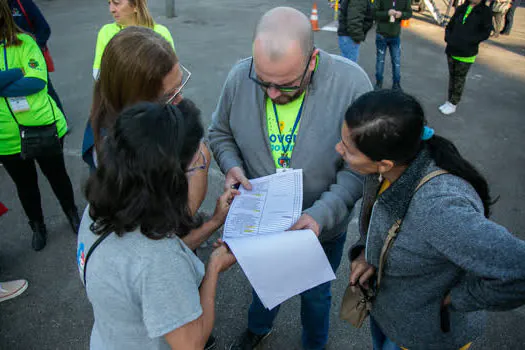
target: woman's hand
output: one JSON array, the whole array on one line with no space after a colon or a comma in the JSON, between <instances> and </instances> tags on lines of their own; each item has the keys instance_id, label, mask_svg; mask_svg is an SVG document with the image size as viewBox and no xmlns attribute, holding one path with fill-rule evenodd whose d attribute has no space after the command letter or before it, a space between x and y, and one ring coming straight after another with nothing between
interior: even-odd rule
<instances>
[{"instance_id":1,"label":"woman's hand","mask_svg":"<svg viewBox=\"0 0 525 350\"><path fill-rule=\"evenodd\" d=\"M363 249L359 256L351 262L350 284L355 285L358 283L366 289L370 288L369 287L369 279L375 274L376 270L374 266L367 263L365 256L365 250Z\"/></svg>"},{"instance_id":2,"label":"woman's hand","mask_svg":"<svg viewBox=\"0 0 525 350\"><path fill-rule=\"evenodd\" d=\"M219 198L217 201L214 213L211 219L216 222L219 226L223 224L229 211L232 201L235 196L241 194L238 190L229 188Z\"/></svg>"},{"instance_id":3,"label":"woman's hand","mask_svg":"<svg viewBox=\"0 0 525 350\"><path fill-rule=\"evenodd\" d=\"M213 266L218 269L218 272L222 272L225 271L238 261L232 253L228 246L220 239L214 244L214 248L215 248L210 257L210 266Z\"/></svg>"}]
</instances>

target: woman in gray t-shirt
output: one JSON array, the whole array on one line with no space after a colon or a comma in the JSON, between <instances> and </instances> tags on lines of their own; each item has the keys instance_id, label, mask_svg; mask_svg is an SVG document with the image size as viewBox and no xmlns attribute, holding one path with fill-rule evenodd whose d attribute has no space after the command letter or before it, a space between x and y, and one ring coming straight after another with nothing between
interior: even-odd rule
<instances>
[{"instance_id":1,"label":"woman in gray t-shirt","mask_svg":"<svg viewBox=\"0 0 525 350\"><path fill-rule=\"evenodd\" d=\"M198 109L187 99L177 106L148 103L141 103L123 112L103 144L98 167L88 180L85 191L89 205L84 214L78 238L77 261L80 274L86 286L87 295L93 307L95 321L91 336L91 349L164 349L186 347L203 348L213 328L215 291L219 273L232 265L236 260L224 244L212 253L206 271L202 263L181 239L196 226L189 204L188 180L200 158L199 145L203 135ZM237 192L232 189L223 196L228 204Z\"/></svg>"}]
</instances>

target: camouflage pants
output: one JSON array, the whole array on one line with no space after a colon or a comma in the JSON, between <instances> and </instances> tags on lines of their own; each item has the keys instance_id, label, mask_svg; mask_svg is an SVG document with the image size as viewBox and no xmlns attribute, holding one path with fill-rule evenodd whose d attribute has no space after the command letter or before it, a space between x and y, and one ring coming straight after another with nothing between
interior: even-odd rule
<instances>
[{"instance_id":1,"label":"camouflage pants","mask_svg":"<svg viewBox=\"0 0 525 350\"><path fill-rule=\"evenodd\" d=\"M449 70L449 78L448 97L448 101L456 106L460 102L461 96L465 85L467 74L472 64L459 61L453 58L449 55L447 55L448 66Z\"/></svg>"}]
</instances>

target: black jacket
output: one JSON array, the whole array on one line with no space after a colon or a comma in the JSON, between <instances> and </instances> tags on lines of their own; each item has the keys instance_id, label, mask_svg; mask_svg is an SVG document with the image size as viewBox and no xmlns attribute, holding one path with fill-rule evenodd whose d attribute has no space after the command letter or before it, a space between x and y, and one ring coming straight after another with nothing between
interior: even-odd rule
<instances>
[{"instance_id":1,"label":"black jacket","mask_svg":"<svg viewBox=\"0 0 525 350\"><path fill-rule=\"evenodd\" d=\"M9 0L9 3L15 23L24 31L31 34L35 37L37 44L41 47L45 46L49 38L51 33L49 25L41 12L33 0L20 0L20 3L16 0ZM30 24L24 13L24 10L27 16L31 22ZM23 12L19 5L21 4L24 8Z\"/></svg>"},{"instance_id":2,"label":"black jacket","mask_svg":"<svg viewBox=\"0 0 525 350\"><path fill-rule=\"evenodd\" d=\"M353 41L358 43L364 41L367 33L371 28L373 24L372 10L370 0L343 0L340 10L339 17L338 36L349 36Z\"/></svg>"},{"instance_id":3,"label":"black jacket","mask_svg":"<svg viewBox=\"0 0 525 350\"><path fill-rule=\"evenodd\" d=\"M374 18L376 22L376 33L384 37L399 37L401 30L401 20L406 20L412 17L411 0L374 0ZM400 18L396 18L394 22L390 22L390 17L387 12L391 9L394 9L401 12L402 14Z\"/></svg>"},{"instance_id":4,"label":"black jacket","mask_svg":"<svg viewBox=\"0 0 525 350\"><path fill-rule=\"evenodd\" d=\"M446 51L447 55L462 57L469 57L477 55L480 43L489 38L492 28L492 11L483 2L474 7L464 23L463 18L466 12L468 6L468 2L457 8L454 14L446 28L445 33L445 40L447 43Z\"/></svg>"}]
</instances>

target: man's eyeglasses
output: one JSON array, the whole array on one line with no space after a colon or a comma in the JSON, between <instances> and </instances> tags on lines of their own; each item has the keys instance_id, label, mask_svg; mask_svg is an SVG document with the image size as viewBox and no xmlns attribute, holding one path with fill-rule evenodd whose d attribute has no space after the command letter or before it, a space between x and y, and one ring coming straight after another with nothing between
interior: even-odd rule
<instances>
[{"instance_id":1,"label":"man's eyeglasses","mask_svg":"<svg viewBox=\"0 0 525 350\"><path fill-rule=\"evenodd\" d=\"M315 48L309 56L306 66L302 75L301 74L301 79L299 85L293 85L291 86L287 84L282 85L266 82L259 79L257 77L253 72L253 63L254 61L252 56L249 72L249 78L257 84L266 90L271 87L272 87L280 91L285 93L294 92L302 88L303 82L306 76L313 52L315 51ZM299 77L298 78L293 81L296 81Z\"/></svg>"},{"instance_id":2,"label":"man's eyeglasses","mask_svg":"<svg viewBox=\"0 0 525 350\"><path fill-rule=\"evenodd\" d=\"M182 91L185 86L189 80L191 76L191 72L187 69L181 64L179 64L182 72L182 76L181 83L180 87L175 90L172 94L168 94L163 97L162 100L165 104L171 104Z\"/></svg>"},{"instance_id":3,"label":"man's eyeglasses","mask_svg":"<svg viewBox=\"0 0 525 350\"><path fill-rule=\"evenodd\" d=\"M206 169L207 165L207 162L206 157L203 151L201 149L200 151L200 155L198 160L194 162L190 168L186 170L186 174L191 173L198 170L202 170Z\"/></svg>"}]
</instances>

